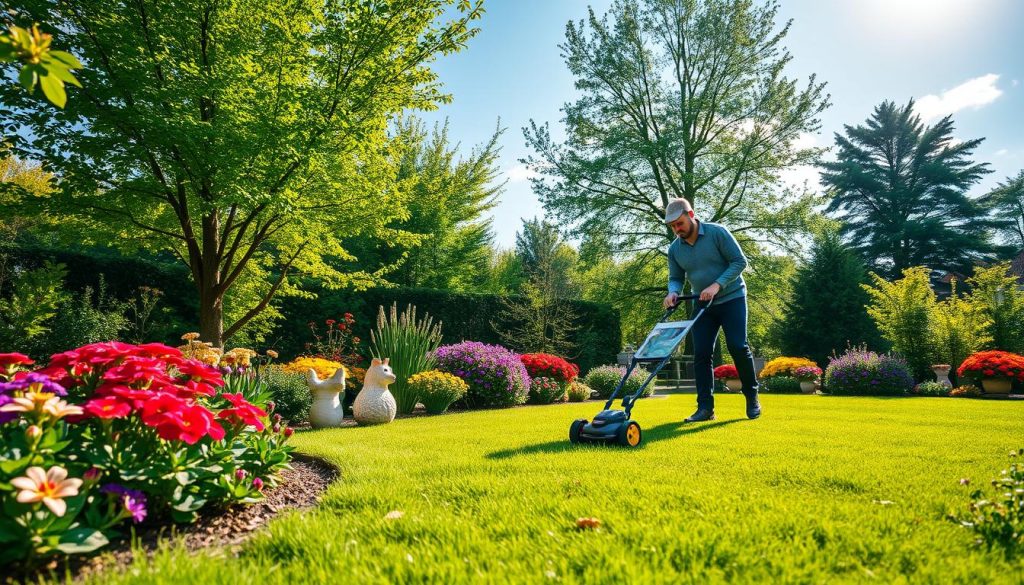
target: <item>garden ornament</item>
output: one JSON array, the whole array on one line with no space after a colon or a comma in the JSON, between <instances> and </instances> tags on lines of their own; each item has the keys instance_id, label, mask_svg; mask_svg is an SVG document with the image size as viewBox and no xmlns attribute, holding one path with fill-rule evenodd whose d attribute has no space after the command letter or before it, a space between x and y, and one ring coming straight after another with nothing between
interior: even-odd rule
<instances>
[{"instance_id":1,"label":"garden ornament","mask_svg":"<svg viewBox=\"0 0 1024 585\"><path fill-rule=\"evenodd\" d=\"M309 415L311 426L315 428L336 427L343 425L344 409L339 394L345 391L345 368L338 368L332 377L324 380L320 380L315 370L310 368L307 374L307 382L313 396L313 401Z\"/></svg>"},{"instance_id":2,"label":"garden ornament","mask_svg":"<svg viewBox=\"0 0 1024 585\"><path fill-rule=\"evenodd\" d=\"M370 367L366 372L362 389L357 396L353 404L353 415L356 421L362 425L384 424L393 421L397 412L397 405L394 397L388 389L388 385L395 381L396 377L389 365L389 357L382 360L374 357Z\"/></svg>"}]
</instances>

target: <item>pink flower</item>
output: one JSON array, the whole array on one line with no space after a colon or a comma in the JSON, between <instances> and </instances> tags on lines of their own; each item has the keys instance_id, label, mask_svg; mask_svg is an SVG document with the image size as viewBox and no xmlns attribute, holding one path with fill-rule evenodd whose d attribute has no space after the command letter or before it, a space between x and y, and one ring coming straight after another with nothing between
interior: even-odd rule
<instances>
[{"instance_id":1,"label":"pink flower","mask_svg":"<svg viewBox=\"0 0 1024 585\"><path fill-rule=\"evenodd\" d=\"M20 490L16 498L19 503L32 503L41 502L57 516L61 517L65 514L67 506L63 498L70 497L78 495L78 489L82 484L82 480L75 478L67 479L67 470L58 466L51 467L48 471L44 471L42 467L35 466L29 468L26 472L26 476L13 479L11 485Z\"/></svg>"}]
</instances>

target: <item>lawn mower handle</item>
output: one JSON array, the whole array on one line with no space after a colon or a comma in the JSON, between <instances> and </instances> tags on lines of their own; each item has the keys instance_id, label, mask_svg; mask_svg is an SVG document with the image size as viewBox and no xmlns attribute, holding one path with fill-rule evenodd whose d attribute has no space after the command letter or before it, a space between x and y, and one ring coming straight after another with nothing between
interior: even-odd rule
<instances>
[{"instance_id":1,"label":"lawn mower handle","mask_svg":"<svg viewBox=\"0 0 1024 585\"><path fill-rule=\"evenodd\" d=\"M659 321L660 322L665 322L679 306L683 305L683 301L690 300L699 300L700 294L691 294L689 295L678 295L676 304L668 308ZM711 299L704 308L709 307L713 301L713 299Z\"/></svg>"}]
</instances>

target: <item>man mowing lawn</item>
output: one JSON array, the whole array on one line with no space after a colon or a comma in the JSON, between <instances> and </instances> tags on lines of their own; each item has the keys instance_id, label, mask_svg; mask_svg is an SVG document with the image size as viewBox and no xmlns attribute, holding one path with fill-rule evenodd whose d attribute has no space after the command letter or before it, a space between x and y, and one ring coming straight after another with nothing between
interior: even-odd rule
<instances>
[{"instance_id":1,"label":"man mowing lawn","mask_svg":"<svg viewBox=\"0 0 1024 585\"><path fill-rule=\"evenodd\" d=\"M697 396L697 411L684 421L691 422L715 420L714 406L712 361L719 329L724 330L727 348L737 368L746 402L747 418L754 419L760 416L761 410L758 398L758 382L754 371L753 358L747 340L747 315L746 286L741 274L747 265L746 259L732 234L723 226L698 220L689 202L681 198L672 198L665 209L665 221L677 236L668 249L668 292L663 304L667 308L676 304L687 277L694 291L700 290L700 300L706 302L714 301L692 328Z\"/></svg>"}]
</instances>

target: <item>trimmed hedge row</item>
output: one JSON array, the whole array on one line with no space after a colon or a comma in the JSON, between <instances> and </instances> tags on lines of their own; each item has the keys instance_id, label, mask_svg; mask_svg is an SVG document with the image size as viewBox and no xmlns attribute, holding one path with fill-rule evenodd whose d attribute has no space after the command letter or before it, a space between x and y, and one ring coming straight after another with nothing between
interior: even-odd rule
<instances>
[{"instance_id":1,"label":"trimmed hedge row","mask_svg":"<svg viewBox=\"0 0 1024 585\"><path fill-rule=\"evenodd\" d=\"M428 313L435 321L442 321L442 344L450 344L468 340L504 345L496 330L510 330L523 324L502 320L506 297L491 294L464 293L422 288L376 288L360 292L315 289L318 299L284 298L281 302L281 311L285 317L268 339L284 356L298 355L305 350L305 343L311 339L309 322L316 323L319 331L323 331L325 319L338 317L346 312L352 313L356 320L353 333L362 339L364 348L369 346L369 332L375 323L379 307L389 308L395 302L401 311L408 304L416 305L418 318ZM575 333L570 340L577 345L576 355L565 357L579 366L582 374L598 364L614 363L621 346L620 319L617 310L606 304L575 300L569 302L577 320ZM525 301L516 297L507 297L511 300Z\"/></svg>"}]
</instances>

